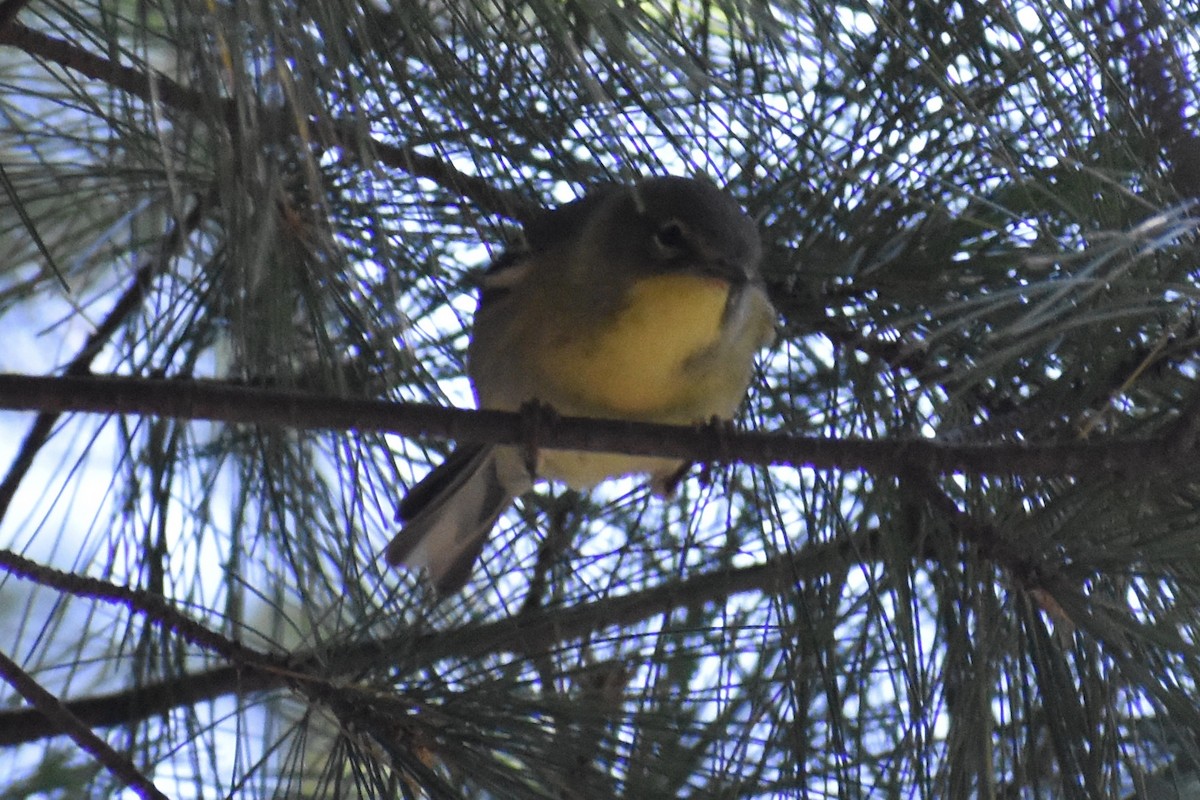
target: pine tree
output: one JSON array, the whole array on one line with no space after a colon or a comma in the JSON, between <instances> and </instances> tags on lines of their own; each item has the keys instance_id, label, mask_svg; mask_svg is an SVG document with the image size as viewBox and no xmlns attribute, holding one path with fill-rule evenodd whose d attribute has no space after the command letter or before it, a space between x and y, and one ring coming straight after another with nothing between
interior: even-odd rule
<instances>
[{"instance_id":1,"label":"pine tree","mask_svg":"<svg viewBox=\"0 0 1200 800\"><path fill-rule=\"evenodd\" d=\"M1182 2L620 2L96 2L0 2L0 310L3 428L0 473L0 797L424 797L1181 798L1198 796L1200 548L1196 198L1200 193L1194 5ZM471 406L463 360L479 271L539 215L604 183L657 174L708 175L759 221L766 248L763 270L781 323L735 426L666 432L440 409ZM627 479L582 494L543 484L503 518L465 592L436 601L417 574L390 570L381 560L401 495L459 440L508 440L534 449L581 432L606 447L681 448L700 464L666 501Z\"/></svg>"}]
</instances>

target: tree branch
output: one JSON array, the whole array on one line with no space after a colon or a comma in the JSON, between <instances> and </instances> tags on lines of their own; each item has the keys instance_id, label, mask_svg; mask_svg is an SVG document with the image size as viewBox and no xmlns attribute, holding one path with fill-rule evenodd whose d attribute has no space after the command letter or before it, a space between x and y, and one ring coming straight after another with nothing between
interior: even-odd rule
<instances>
[{"instance_id":1,"label":"tree branch","mask_svg":"<svg viewBox=\"0 0 1200 800\"><path fill-rule=\"evenodd\" d=\"M285 657L267 653L261 653L215 632L179 611L162 595L89 577L61 571L35 562L9 550L0 550L0 569L16 576L57 590L68 595L99 600L116 605L122 605L170 631L186 641L237 663L274 671L287 670L287 661Z\"/></svg>"},{"instance_id":2,"label":"tree branch","mask_svg":"<svg viewBox=\"0 0 1200 800\"><path fill-rule=\"evenodd\" d=\"M65 702L65 707L88 726L103 727L127 724L230 694L243 694L289 686L313 686L315 695L361 688L353 684L343 687L334 678L380 668L396 668L409 675L447 658L473 658L502 653L534 655L559 643L588 636L609 628L633 625L680 608L694 608L751 591L775 594L799 583L823 577L849 560L870 561L877 557L880 536L877 530L863 536L809 545L799 552L783 555L763 564L704 573L676 582L567 607L542 608L495 622L467 625L447 631L418 635L406 630L389 639L337 643L327 648L294 653L283 670L272 664L240 663L100 696ZM0 747L26 743L60 734L62 730L30 709L0 710Z\"/></svg>"},{"instance_id":3,"label":"tree branch","mask_svg":"<svg viewBox=\"0 0 1200 800\"><path fill-rule=\"evenodd\" d=\"M142 302L154 278L163 271L170 256L177 252L188 235L198 227L212 199L198 202L185 219L176 223L163 237L155 253L146 257L126 288L101 322L89 335L83 345L67 365L63 373L69 376L84 376L90 372L92 361L126 320ZM49 436L62 412L44 407L28 431L17 454L0 484L0 521L5 517L14 495L37 454Z\"/></svg>"},{"instance_id":4,"label":"tree branch","mask_svg":"<svg viewBox=\"0 0 1200 800\"><path fill-rule=\"evenodd\" d=\"M0 3L0 31L7 27L16 17L25 6L28 5L29 0L3 0Z\"/></svg>"},{"instance_id":5,"label":"tree branch","mask_svg":"<svg viewBox=\"0 0 1200 800\"><path fill-rule=\"evenodd\" d=\"M521 413L458 409L422 404L344 398L308 393L272 390L215 382L72 375L53 377L0 374L0 408L41 411L43 415L70 412L149 415L240 424L274 425L294 428L388 432L411 437L434 437L469 442L527 445L534 440L539 447L657 456L704 461L727 461L828 470L863 470L877 474L898 475L915 466L935 474L956 473L1038 476L1140 474L1172 470L1191 453L1179 453L1161 438L1116 438L1041 444L1002 442L958 444L929 439L840 439L794 436L784 433L738 432L719 422L695 427L556 416L544 407L532 407Z\"/></svg>"},{"instance_id":6,"label":"tree branch","mask_svg":"<svg viewBox=\"0 0 1200 800\"><path fill-rule=\"evenodd\" d=\"M53 728L54 733L65 733L83 749L90 754L114 775L141 797L167 800L166 795L124 755L119 754L77 717L56 697L44 688L5 654L0 651L0 677L17 691L33 708L33 712Z\"/></svg>"},{"instance_id":7,"label":"tree branch","mask_svg":"<svg viewBox=\"0 0 1200 800\"><path fill-rule=\"evenodd\" d=\"M103 82L148 104L158 102L172 109L189 113L197 121L222 123L229 131L236 131L239 124L237 104L231 99L215 99L188 88L157 72L118 64L75 45L14 22L6 27L0 27L0 46L7 45L76 72L90 79ZM408 146L387 144L371 139L372 156L382 163L417 177L428 179L469 199L480 208L526 223L541 214L541 207L516 193L497 189L484 178L470 175L435 157L423 154ZM309 132L318 132L316 141L325 150L336 149L344 157L353 154L356 148L345 145L363 140L361 127L344 121L325 122L309 118L303 128ZM300 129L293 117L264 107L259 109L260 117L273 114L278 127L299 134Z\"/></svg>"}]
</instances>

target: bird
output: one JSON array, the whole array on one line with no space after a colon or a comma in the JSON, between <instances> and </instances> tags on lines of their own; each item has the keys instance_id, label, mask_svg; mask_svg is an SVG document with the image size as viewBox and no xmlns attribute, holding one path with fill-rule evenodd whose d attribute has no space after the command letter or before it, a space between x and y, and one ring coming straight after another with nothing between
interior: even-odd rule
<instances>
[{"instance_id":1,"label":"bird","mask_svg":"<svg viewBox=\"0 0 1200 800\"><path fill-rule=\"evenodd\" d=\"M546 211L526 224L522 243L503 252L483 273L467 354L467 370L479 408L516 411L534 401L562 415L686 425L733 418L748 391L756 355L774 340L777 318L759 269L763 249L758 227L731 196L705 177L657 176L626 184L605 184L566 205ZM680 459L552 449L539 449L532 474L527 451L517 445L461 444L400 500L397 517L403 524L383 553L389 565L425 569L439 598L463 589L499 517L539 479L551 479L583 491L609 478L646 473L656 494L667 494L690 464Z\"/></svg>"}]
</instances>

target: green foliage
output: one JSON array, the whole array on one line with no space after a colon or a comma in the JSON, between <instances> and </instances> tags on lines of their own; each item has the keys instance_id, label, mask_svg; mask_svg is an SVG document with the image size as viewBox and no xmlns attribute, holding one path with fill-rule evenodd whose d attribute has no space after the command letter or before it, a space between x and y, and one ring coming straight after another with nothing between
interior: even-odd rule
<instances>
[{"instance_id":1,"label":"green foliage","mask_svg":"<svg viewBox=\"0 0 1200 800\"><path fill-rule=\"evenodd\" d=\"M98 416L58 418L9 470L0 521L3 651L86 720L89 697L110 712L91 726L171 797L1160 797L1197 779L1200 494L1195 467L1197 250L1196 11L1183 3L696 2L272 2L30 2L0 32L0 287L5 371L206 379L365 398L468 404L462 366L476 273L541 207L570 200L598 183L652 173L709 174L763 223L768 286L781 315L780 339L764 357L740 425L792 436L829 436L835 467L714 465L665 502L624 481L584 497L543 486L503 520L464 595L432 603L416 575L390 573L379 561L400 494L446 446L367 434ZM1 796L73 794L94 773L91 796L117 794L120 781L81 750L48 749L7 692ZM1051 448L1045 471L938 474L915 462L900 476L861 469L840 443L863 437L903 447L914 436L958 446L1021 443ZM1081 474L1054 469L1054 445L1162 440L1161 463L1129 465L1116 456ZM58 579L24 581L10 554L146 592L117 602ZM201 641L146 599L159 594L210 632L286 663ZM14 454L29 420L9 418Z\"/></svg>"}]
</instances>

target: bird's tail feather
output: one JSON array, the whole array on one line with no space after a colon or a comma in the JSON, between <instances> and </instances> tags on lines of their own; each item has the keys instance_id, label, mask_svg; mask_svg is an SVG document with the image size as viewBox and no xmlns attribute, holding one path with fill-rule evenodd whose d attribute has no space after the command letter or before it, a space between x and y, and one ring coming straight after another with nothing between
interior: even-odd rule
<instances>
[{"instance_id":1,"label":"bird's tail feather","mask_svg":"<svg viewBox=\"0 0 1200 800\"><path fill-rule=\"evenodd\" d=\"M458 448L440 465L410 490L400 504L398 516L405 524L387 546L384 556L389 564L426 568L438 595L450 594L462 588L470 577L473 566L498 518L513 503L514 496L505 485L498 468L496 447L489 445L475 445Z\"/></svg>"}]
</instances>

